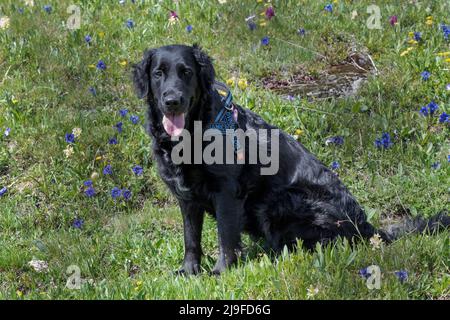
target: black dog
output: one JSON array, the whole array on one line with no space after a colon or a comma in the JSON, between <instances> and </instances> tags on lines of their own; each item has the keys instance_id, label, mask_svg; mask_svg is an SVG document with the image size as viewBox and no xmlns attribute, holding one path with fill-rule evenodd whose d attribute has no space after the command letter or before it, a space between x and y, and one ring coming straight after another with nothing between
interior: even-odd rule
<instances>
[{"instance_id":1,"label":"black dog","mask_svg":"<svg viewBox=\"0 0 450 320\"><path fill-rule=\"evenodd\" d=\"M170 138L180 135L183 129L194 134L194 121L201 121L204 127L211 125L224 107L224 99L215 88L215 72L209 57L197 46L172 45L146 51L143 60L134 66L133 73L135 87L140 98L146 98L148 105L148 129L153 141L153 150L161 176L177 199L183 216L184 227L185 255L181 273L193 274L200 271L202 223L205 211L216 217L218 226L220 255L212 273L218 274L237 260L241 232L248 232L254 239L263 238L269 248L279 252L285 245L292 246L300 238L306 248L313 248L316 243L325 243L338 237L355 238L369 238L378 233L387 243L407 231L437 230L438 225L450 226L450 217L442 214L429 220L417 219L407 221L389 231L377 230L366 221L366 215L358 203L334 173L289 135L281 131L279 135L279 169L276 175L261 175L262 164L175 164L170 156L176 143ZM245 129L276 129L254 113L237 105L231 105L237 128ZM250 156L246 149L245 160ZM265 143L272 142L269 137Z\"/></svg>"}]
</instances>

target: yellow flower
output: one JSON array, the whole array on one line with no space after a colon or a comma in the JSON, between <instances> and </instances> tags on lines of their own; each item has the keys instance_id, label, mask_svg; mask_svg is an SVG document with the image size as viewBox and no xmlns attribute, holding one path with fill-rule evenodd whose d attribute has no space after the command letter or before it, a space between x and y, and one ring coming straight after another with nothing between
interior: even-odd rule
<instances>
[{"instance_id":1,"label":"yellow flower","mask_svg":"<svg viewBox=\"0 0 450 320\"><path fill-rule=\"evenodd\" d=\"M13 104L16 104L20 101L18 99L14 98L11 100Z\"/></svg>"},{"instance_id":2,"label":"yellow flower","mask_svg":"<svg viewBox=\"0 0 450 320\"><path fill-rule=\"evenodd\" d=\"M98 156L94 159L98 161L102 159L102 156Z\"/></svg>"},{"instance_id":3,"label":"yellow flower","mask_svg":"<svg viewBox=\"0 0 450 320\"><path fill-rule=\"evenodd\" d=\"M425 23L430 26L433 24L433 17L431 16L429 16L426 18L426 22Z\"/></svg>"},{"instance_id":4,"label":"yellow flower","mask_svg":"<svg viewBox=\"0 0 450 320\"><path fill-rule=\"evenodd\" d=\"M100 38L104 38L105 34L105 32L99 32L98 35Z\"/></svg>"},{"instance_id":5,"label":"yellow flower","mask_svg":"<svg viewBox=\"0 0 450 320\"><path fill-rule=\"evenodd\" d=\"M261 27L265 27L267 24L267 22L263 21L265 22L261 22L260 25Z\"/></svg>"},{"instance_id":6,"label":"yellow flower","mask_svg":"<svg viewBox=\"0 0 450 320\"><path fill-rule=\"evenodd\" d=\"M414 38L414 32L409 32L408 35L410 38Z\"/></svg>"},{"instance_id":7,"label":"yellow flower","mask_svg":"<svg viewBox=\"0 0 450 320\"><path fill-rule=\"evenodd\" d=\"M93 64L88 65L89 68L95 68L97 67Z\"/></svg>"},{"instance_id":8,"label":"yellow flower","mask_svg":"<svg viewBox=\"0 0 450 320\"><path fill-rule=\"evenodd\" d=\"M445 61L445 62L449 62L450 64L450 58L446 58Z\"/></svg>"},{"instance_id":9,"label":"yellow flower","mask_svg":"<svg viewBox=\"0 0 450 320\"><path fill-rule=\"evenodd\" d=\"M19 290L17 290L16 293L19 298L21 298L23 296L23 292Z\"/></svg>"},{"instance_id":10,"label":"yellow flower","mask_svg":"<svg viewBox=\"0 0 450 320\"><path fill-rule=\"evenodd\" d=\"M439 56L445 57L450 55L450 51L446 51L448 52L442 52L436 54Z\"/></svg>"},{"instance_id":11,"label":"yellow flower","mask_svg":"<svg viewBox=\"0 0 450 320\"><path fill-rule=\"evenodd\" d=\"M403 56L404 56L414 49L413 47L410 47L408 48L404 51L400 53L401 58Z\"/></svg>"},{"instance_id":12,"label":"yellow flower","mask_svg":"<svg viewBox=\"0 0 450 320\"><path fill-rule=\"evenodd\" d=\"M226 80L226 84L229 86L234 86L235 84L235 79L233 78L228 78L230 79Z\"/></svg>"},{"instance_id":13,"label":"yellow flower","mask_svg":"<svg viewBox=\"0 0 450 320\"><path fill-rule=\"evenodd\" d=\"M222 90L218 90L218 93L222 96L226 96L227 94L228 93Z\"/></svg>"},{"instance_id":14,"label":"yellow flower","mask_svg":"<svg viewBox=\"0 0 450 320\"><path fill-rule=\"evenodd\" d=\"M125 60L123 60L119 62L120 65L124 67L129 63Z\"/></svg>"},{"instance_id":15,"label":"yellow flower","mask_svg":"<svg viewBox=\"0 0 450 320\"><path fill-rule=\"evenodd\" d=\"M300 135L303 134L303 130L299 129L298 128L295 132L296 135Z\"/></svg>"},{"instance_id":16,"label":"yellow flower","mask_svg":"<svg viewBox=\"0 0 450 320\"><path fill-rule=\"evenodd\" d=\"M248 84L246 79L239 79L238 83L238 87L242 90L245 90L247 88Z\"/></svg>"},{"instance_id":17,"label":"yellow flower","mask_svg":"<svg viewBox=\"0 0 450 320\"><path fill-rule=\"evenodd\" d=\"M416 40L411 39L407 42L410 44L414 45L418 43Z\"/></svg>"}]
</instances>

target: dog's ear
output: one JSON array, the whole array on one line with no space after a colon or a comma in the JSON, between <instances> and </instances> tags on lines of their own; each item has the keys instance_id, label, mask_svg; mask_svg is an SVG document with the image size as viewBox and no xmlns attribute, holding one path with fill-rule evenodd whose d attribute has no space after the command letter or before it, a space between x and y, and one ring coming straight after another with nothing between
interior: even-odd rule
<instances>
[{"instance_id":1,"label":"dog's ear","mask_svg":"<svg viewBox=\"0 0 450 320\"><path fill-rule=\"evenodd\" d=\"M213 86L215 78L215 71L211 59L197 44L193 44L193 51L194 57L200 68L198 76L201 84L205 92L210 92Z\"/></svg>"},{"instance_id":2,"label":"dog's ear","mask_svg":"<svg viewBox=\"0 0 450 320\"><path fill-rule=\"evenodd\" d=\"M136 92L139 98L144 98L148 95L150 88L150 68L152 60L152 56L153 56L156 50L155 49L151 49L144 52L144 56L142 61L132 66L133 80Z\"/></svg>"}]
</instances>

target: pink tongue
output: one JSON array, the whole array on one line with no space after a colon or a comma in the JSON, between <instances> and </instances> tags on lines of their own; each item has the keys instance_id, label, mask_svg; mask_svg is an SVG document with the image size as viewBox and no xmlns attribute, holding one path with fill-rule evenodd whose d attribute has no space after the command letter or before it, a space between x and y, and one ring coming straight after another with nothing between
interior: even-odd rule
<instances>
[{"instance_id":1,"label":"pink tongue","mask_svg":"<svg viewBox=\"0 0 450 320\"><path fill-rule=\"evenodd\" d=\"M172 114L164 115L163 120L162 122L165 130L170 136L179 136L184 128L185 122L185 117L184 113L179 113L181 114Z\"/></svg>"}]
</instances>

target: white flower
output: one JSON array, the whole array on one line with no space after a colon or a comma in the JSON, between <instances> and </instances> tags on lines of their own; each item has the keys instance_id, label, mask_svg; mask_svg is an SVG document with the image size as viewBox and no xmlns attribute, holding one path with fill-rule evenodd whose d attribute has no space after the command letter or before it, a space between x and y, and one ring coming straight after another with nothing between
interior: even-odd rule
<instances>
[{"instance_id":1,"label":"white flower","mask_svg":"<svg viewBox=\"0 0 450 320\"><path fill-rule=\"evenodd\" d=\"M82 132L82 129L80 128L74 128L72 132L74 134L75 138L81 137L80 136Z\"/></svg>"},{"instance_id":2,"label":"white flower","mask_svg":"<svg viewBox=\"0 0 450 320\"><path fill-rule=\"evenodd\" d=\"M383 241L378 233L375 234L375 235L370 238L370 243L372 246L372 250L380 249L383 242Z\"/></svg>"},{"instance_id":3,"label":"white flower","mask_svg":"<svg viewBox=\"0 0 450 320\"><path fill-rule=\"evenodd\" d=\"M34 6L34 0L25 0L25 5L32 7Z\"/></svg>"},{"instance_id":4,"label":"white flower","mask_svg":"<svg viewBox=\"0 0 450 320\"><path fill-rule=\"evenodd\" d=\"M27 263L37 272L46 272L48 269L48 264L46 261L38 260L34 260L34 259Z\"/></svg>"},{"instance_id":5,"label":"white flower","mask_svg":"<svg viewBox=\"0 0 450 320\"><path fill-rule=\"evenodd\" d=\"M1 18L0 19L0 29L7 29L9 27L10 23L10 18L6 16L5 16Z\"/></svg>"},{"instance_id":6,"label":"white flower","mask_svg":"<svg viewBox=\"0 0 450 320\"><path fill-rule=\"evenodd\" d=\"M217 1L221 4L223 4L227 3L227 0L219 0Z\"/></svg>"},{"instance_id":7,"label":"white flower","mask_svg":"<svg viewBox=\"0 0 450 320\"><path fill-rule=\"evenodd\" d=\"M66 157L67 158L69 158L72 154L73 156L74 151L72 146L70 145L69 144L65 150L63 150L63 151Z\"/></svg>"},{"instance_id":8,"label":"white flower","mask_svg":"<svg viewBox=\"0 0 450 320\"><path fill-rule=\"evenodd\" d=\"M352 10L351 19L354 20L358 15L358 13L355 9L353 12Z\"/></svg>"},{"instance_id":9,"label":"white flower","mask_svg":"<svg viewBox=\"0 0 450 320\"><path fill-rule=\"evenodd\" d=\"M315 287L311 285L307 290L307 298L309 299L313 297L319 293L319 288L317 287Z\"/></svg>"}]
</instances>

